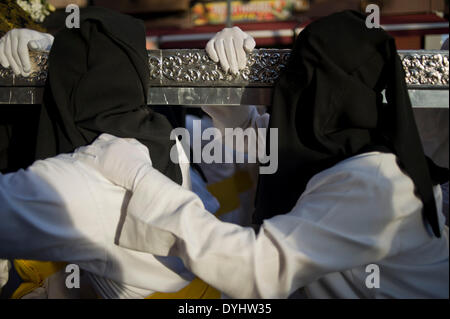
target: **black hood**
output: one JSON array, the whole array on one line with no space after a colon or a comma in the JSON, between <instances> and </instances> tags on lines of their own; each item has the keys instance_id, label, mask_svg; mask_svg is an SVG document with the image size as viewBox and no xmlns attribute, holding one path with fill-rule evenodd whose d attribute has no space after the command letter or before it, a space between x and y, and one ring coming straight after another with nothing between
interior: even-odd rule
<instances>
[{"instance_id":1,"label":"black hood","mask_svg":"<svg viewBox=\"0 0 450 319\"><path fill-rule=\"evenodd\" d=\"M49 69L44 94L43 106L39 126L36 158L39 159L53 156L60 153L72 152L75 148L92 143L102 132L125 138L135 138L148 147L154 167L175 181L181 184L181 172L179 166L170 161L170 151L174 144L170 139L171 126L165 117L153 111L146 105L149 80L149 73L144 26L142 22L131 17L101 8L94 7L81 10L81 21L80 28L64 29L57 34L49 57Z\"/></svg>"},{"instance_id":2,"label":"black hood","mask_svg":"<svg viewBox=\"0 0 450 319\"><path fill-rule=\"evenodd\" d=\"M278 129L279 160L277 173L270 175L261 175L258 185L254 222L258 223L275 215L289 213L305 189L308 182L313 176L347 158L370 151L390 152L397 156L400 166L413 181L424 206L423 211L436 236L440 235L435 201L432 187L433 183L448 180L448 170L441 170L425 157L414 118L405 80L405 75L393 38L381 29L368 29L365 23L366 17L358 12L345 11L318 20L310 24L299 35L284 73L279 78L274 91L270 122L270 127ZM385 89L388 104L383 103L382 93Z\"/></svg>"}]
</instances>

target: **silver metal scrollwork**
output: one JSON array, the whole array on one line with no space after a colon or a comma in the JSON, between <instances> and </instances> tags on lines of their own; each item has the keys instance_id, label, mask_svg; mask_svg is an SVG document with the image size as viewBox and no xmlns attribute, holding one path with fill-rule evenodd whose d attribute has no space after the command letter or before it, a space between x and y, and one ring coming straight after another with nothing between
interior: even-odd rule
<instances>
[{"instance_id":1,"label":"silver metal scrollwork","mask_svg":"<svg viewBox=\"0 0 450 319\"><path fill-rule=\"evenodd\" d=\"M411 87L415 87L426 86L430 87L437 86L444 86L448 87L449 83L449 62L448 51L428 51L424 52L418 51L407 51L402 54L402 60L406 75L406 83Z\"/></svg>"},{"instance_id":2,"label":"silver metal scrollwork","mask_svg":"<svg viewBox=\"0 0 450 319\"><path fill-rule=\"evenodd\" d=\"M290 50L267 49L253 50L250 54L246 68L235 75L224 72L219 64L212 61L204 50L158 50L148 51L148 61L150 76L148 104L181 105L199 106L207 104L212 105L240 105L248 103L256 105L268 105L271 100L271 89L282 71L287 66L290 55ZM412 102L415 107L448 107L449 69L449 51L421 51L399 51L405 71L406 79ZM29 77L15 76L10 69L5 69L0 66L0 104L36 104L40 101L48 70L48 52L31 51L32 72Z\"/></svg>"},{"instance_id":3,"label":"silver metal scrollwork","mask_svg":"<svg viewBox=\"0 0 450 319\"><path fill-rule=\"evenodd\" d=\"M260 49L250 54L246 68L235 75L224 72L218 63L213 62L208 56L204 50L160 50L148 51L151 86L200 86L205 87L228 86L232 87L239 86L271 86L277 79L282 69L286 67L290 54L290 50ZM406 74L406 83L411 87L449 87L449 62L448 51L399 51ZM29 77L15 76L10 69L5 69L0 66L0 86L28 85L41 86L45 83L48 68L47 64L48 52L31 51L32 72Z\"/></svg>"}]
</instances>

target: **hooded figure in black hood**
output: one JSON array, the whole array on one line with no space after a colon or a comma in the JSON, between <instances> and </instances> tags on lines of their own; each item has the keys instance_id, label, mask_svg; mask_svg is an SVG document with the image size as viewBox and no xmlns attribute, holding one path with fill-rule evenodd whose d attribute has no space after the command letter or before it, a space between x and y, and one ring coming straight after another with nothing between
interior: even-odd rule
<instances>
[{"instance_id":1,"label":"hooded figure in black hood","mask_svg":"<svg viewBox=\"0 0 450 319\"><path fill-rule=\"evenodd\" d=\"M164 116L153 111L147 105L147 93L150 77L145 39L145 29L142 21L102 8L93 7L81 10L80 29L63 29L57 34L49 56L49 69L44 93L43 106L40 120L36 150L36 159L51 157L61 153L73 152L75 148L89 144L95 140L101 133L108 133L118 137L135 138L148 147L154 167L176 182L181 184L181 172L179 166L170 160L170 151L174 144L170 139L171 126Z\"/></svg>"},{"instance_id":2,"label":"hooded figure in black hood","mask_svg":"<svg viewBox=\"0 0 450 319\"><path fill-rule=\"evenodd\" d=\"M127 217L119 242L122 247L167 256L178 256L198 276L232 298L285 298L301 287L305 287L311 298L448 298L449 262L449 231L441 210L439 186L432 186L448 179L448 171L437 167L424 156L405 82L405 75L392 37L381 29L367 29L364 15L348 11L329 16L312 23L303 30L295 44L290 61L276 84L270 114L259 114L255 107L204 108L212 117L217 128L226 128L234 125L244 129L269 128L278 130L278 171L272 175L260 175L254 220L261 224L257 233L254 229L221 222L205 211L194 195L184 191L153 169L134 191ZM161 189L170 194L166 200L161 194ZM385 89L387 103L382 102Z\"/></svg>"},{"instance_id":3,"label":"hooded figure in black hood","mask_svg":"<svg viewBox=\"0 0 450 319\"><path fill-rule=\"evenodd\" d=\"M448 181L448 170L439 168L425 157L414 118L405 80L405 74L397 52L394 39L381 29L368 29L365 24L365 17L359 13L347 11L330 16L311 24L300 34L285 72L281 75L275 88L270 116L270 127L279 129L279 169L275 174L260 176L254 221L260 224L265 219L291 210L313 176L345 159L363 153L374 151L393 153L397 156L399 165L414 182L418 195L424 205L423 212L424 218L436 236L440 236L435 200L432 185ZM386 92L387 104L383 103L382 91Z\"/></svg>"}]
</instances>

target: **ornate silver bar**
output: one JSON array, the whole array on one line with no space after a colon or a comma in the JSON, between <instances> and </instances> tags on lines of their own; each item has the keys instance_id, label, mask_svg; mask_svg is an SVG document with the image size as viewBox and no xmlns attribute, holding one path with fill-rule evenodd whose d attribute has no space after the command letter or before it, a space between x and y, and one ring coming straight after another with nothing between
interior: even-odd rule
<instances>
[{"instance_id":1,"label":"ornate silver bar","mask_svg":"<svg viewBox=\"0 0 450 319\"><path fill-rule=\"evenodd\" d=\"M204 50L177 50L149 51L149 58L150 72L152 81L151 86L173 87L186 86L216 87L220 86L231 87L272 87L281 72L286 66L290 56L290 50L283 50L266 49L262 50L256 50L250 55L247 67L236 75L226 74L218 64L209 59ZM399 51L406 74L406 81L409 88L419 89L442 88L449 88L449 62L448 51Z\"/></svg>"},{"instance_id":2,"label":"ornate silver bar","mask_svg":"<svg viewBox=\"0 0 450 319\"><path fill-rule=\"evenodd\" d=\"M148 52L150 76L151 80L149 90L149 104L176 105L236 105L251 104L260 105L270 103L270 90L289 60L290 50L260 49L250 54L248 63L245 69L235 75L228 74L223 71L219 64L212 61L204 50L156 50ZM415 92L422 90L449 90L449 62L448 51L399 51L406 74L406 80L409 89ZM48 69L48 52L31 51L32 71L30 77L15 76L10 69L5 69L0 66L0 104L39 104Z\"/></svg>"}]
</instances>

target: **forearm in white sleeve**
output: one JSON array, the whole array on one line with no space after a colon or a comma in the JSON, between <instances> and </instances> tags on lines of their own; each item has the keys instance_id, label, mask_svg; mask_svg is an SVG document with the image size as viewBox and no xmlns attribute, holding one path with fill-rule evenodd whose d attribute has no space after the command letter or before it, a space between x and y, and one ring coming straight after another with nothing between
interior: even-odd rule
<instances>
[{"instance_id":1,"label":"forearm in white sleeve","mask_svg":"<svg viewBox=\"0 0 450 319\"><path fill-rule=\"evenodd\" d=\"M162 256L172 255L179 256L193 273L232 298L285 298L297 289L310 283L326 274L350 269L354 267L374 262L399 251L395 236L401 226L411 224L407 215L397 218L391 216L392 211L389 207L389 200L384 201L373 194L389 195L388 185L373 183L376 175L370 176L350 171L338 173L316 180L289 214L277 216L264 222L257 236L253 229L222 222L204 210L200 200L192 193L181 188L157 172L151 172L140 182L129 204L128 212L119 242L121 246ZM342 189L353 189L347 192L344 197ZM422 223L419 218L413 223Z\"/></svg>"},{"instance_id":2,"label":"forearm in white sleeve","mask_svg":"<svg viewBox=\"0 0 450 319\"><path fill-rule=\"evenodd\" d=\"M244 106L205 106L201 108L213 119L214 126L220 130L222 137L222 143L229 149L242 153L248 153L248 147L249 143L257 143L258 148L265 149L266 139L266 133L261 133L259 129L263 129L264 132L269 126L269 121L270 117L268 113L260 114L255 106ZM248 136L254 136L255 139L251 138L251 141L245 139L244 144L235 143L233 137L234 129L240 129L245 130L249 129L254 130L254 134Z\"/></svg>"},{"instance_id":3,"label":"forearm in white sleeve","mask_svg":"<svg viewBox=\"0 0 450 319\"><path fill-rule=\"evenodd\" d=\"M252 228L243 228L233 224L223 223L204 209L203 204L195 194L189 191L185 191L162 175L153 170L140 181L128 206L128 213L123 226L119 241L120 246L141 251L151 251L156 255L164 256L173 255L179 256L190 269L199 277L229 295L235 297L241 297L259 295L254 287L241 287L243 278L253 277L253 249L249 249L249 245L255 242L256 237ZM239 266L239 275L227 277L237 272L236 266Z\"/></svg>"},{"instance_id":4,"label":"forearm in white sleeve","mask_svg":"<svg viewBox=\"0 0 450 319\"><path fill-rule=\"evenodd\" d=\"M66 245L69 242L77 241L83 246L82 236L74 226L67 213L67 202L60 196L59 191L55 189L41 177L29 170L20 170L17 172L0 176L0 258L20 258L59 261L64 257L63 251L67 250L67 256L70 252ZM77 188L77 179L68 179L61 182L61 186L66 186L70 188Z\"/></svg>"},{"instance_id":5,"label":"forearm in white sleeve","mask_svg":"<svg viewBox=\"0 0 450 319\"><path fill-rule=\"evenodd\" d=\"M223 135L225 128L239 128L246 129L250 127L257 128L267 128L269 123L269 114L265 113L261 115L258 112L257 108L254 106L249 106L244 105L240 106L205 106L201 108L213 119L214 126L220 130Z\"/></svg>"}]
</instances>

